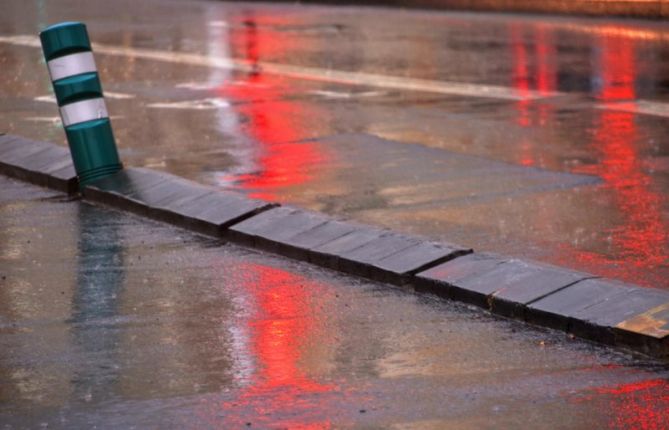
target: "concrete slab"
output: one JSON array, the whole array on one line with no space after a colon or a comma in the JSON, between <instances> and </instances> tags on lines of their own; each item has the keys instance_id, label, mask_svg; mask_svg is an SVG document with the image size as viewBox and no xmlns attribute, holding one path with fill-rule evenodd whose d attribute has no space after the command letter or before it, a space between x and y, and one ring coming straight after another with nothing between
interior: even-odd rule
<instances>
[{"instance_id":1,"label":"concrete slab","mask_svg":"<svg viewBox=\"0 0 669 430\"><path fill-rule=\"evenodd\" d=\"M156 219L216 236L222 235L222 230L233 224L266 208L272 207L268 203L227 192L220 192L196 183L165 173L136 168L124 170L85 187L83 193L86 198Z\"/></svg>"},{"instance_id":2,"label":"concrete slab","mask_svg":"<svg viewBox=\"0 0 669 430\"><path fill-rule=\"evenodd\" d=\"M293 237L289 238L290 243L297 247L309 250L320 246L330 242L352 232L358 228L355 224L353 224L336 220L330 220L325 223L308 230L302 232Z\"/></svg>"},{"instance_id":3,"label":"concrete slab","mask_svg":"<svg viewBox=\"0 0 669 430\"><path fill-rule=\"evenodd\" d=\"M442 242L420 241L418 244L402 251L381 259L375 263L375 267L382 269L404 274L412 274L418 271L423 271L428 269L424 266L432 264L435 265L443 263L445 259L471 253L471 249L448 243Z\"/></svg>"},{"instance_id":4,"label":"concrete slab","mask_svg":"<svg viewBox=\"0 0 669 430\"><path fill-rule=\"evenodd\" d=\"M480 276L465 282L464 286L482 291L487 286L492 286L495 291L489 291L491 295L488 299L488 304L494 313L517 318L524 319L525 308L526 304L539 299L577 282L592 277L592 275L538 263L514 259L497 266L492 270Z\"/></svg>"},{"instance_id":5,"label":"concrete slab","mask_svg":"<svg viewBox=\"0 0 669 430\"><path fill-rule=\"evenodd\" d=\"M461 291L458 285L464 280L470 277L482 274L507 261L502 257L491 254L478 253L474 253L459 257L417 274L414 282L416 290L430 292L439 296L455 299L460 296Z\"/></svg>"},{"instance_id":6,"label":"concrete slab","mask_svg":"<svg viewBox=\"0 0 669 430\"><path fill-rule=\"evenodd\" d=\"M589 307L612 299L619 295L624 295L638 288L619 282L601 279L587 279L549 295L527 305L526 316L527 320L538 324L563 330L567 330L572 319L576 317L579 312Z\"/></svg>"},{"instance_id":7,"label":"concrete slab","mask_svg":"<svg viewBox=\"0 0 669 430\"><path fill-rule=\"evenodd\" d=\"M608 343L628 343L633 337L633 331L622 337L616 338L614 329L619 324L633 318L638 315L643 315L652 310L669 304L669 292L654 289L642 288L635 288L624 294L620 294L584 309L576 313L570 327L570 331L576 335L601 341L604 337L608 339ZM631 340L636 344L637 340Z\"/></svg>"},{"instance_id":8,"label":"concrete slab","mask_svg":"<svg viewBox=\"0 0 669 430\"><path fill-rule=\"evenodd\" d=\"M167 180L171 176L166 174L147 169L137 168L127 168L114 174L96 181L84 187L82 193L85 198L114 206L120 209L128 210L142 214L146 214L147 207L143 198L142 194L152 187Z\"/></svg>"},{"instance_id":9,"label":"concrete slab","mask_svg":"<svg viewBox=\"0 0 669 430\"><path fill-rule=\"evenodd\" d=\"M296 208L288 207L276 207L254 217L248 219L231 227L228 236L235 241L253 246L256 242L257 235L268 231L298 210Z\"/></svg>"},{"instance_id":10,"label":"concrete slab","mask_svg":"<svg viewBox=\"0 0 669 430\"><path fill-rule=\"evenodd\" d=\"M67 149L50 143L29 140L16 136L4 135L0 144L0 173L38 185L55 189L70 194L77 193L77 184L76 175Z\"/></svg>"},{"instance_id":11,"label":"concrete slab","mask_svg":"<svg viewBox=\"0 0 669 430\"><path fill-rule=\"evenodd\" d=\"M387 233L389 231L365 226L358 226L351 232L320 246L313 248L308 261L327 267L340 270L340 258L350 252L369 243Z\"/></svg>"},{"instance_id":12,"label":"concrete slab","mask_svg":"<svg viewBox=\"0 0 669 430\"><path fill-rule=\"evenodd\" d=\"M340 269L346 272L366 277L371 277L372 265L382 259L414 246L418 245L418 239L405 236L393 233L387 233L357 248L340 255Z\"/></svg>"},{"instance_id":13,"label":"concrete slab","mask_svg":"<svg viewBox=\"0 0 669 430\"><path fill-rule=\"evenodd\" d=\"M646 312L659 306L669 303L669 292L665 291L647 288L636 288L628 293L616 296L602 302L586 308L576 313L575 317L580 320L586 321L593 324L611 327L615 326L635 316Z\"/></svg>"},{"instance_id":14,"label":"concrete slab","mask_svg":"<svg viewBox=\"0 0 669 430\"><path fill-rule=\"evenodd\" d=\"M329 219L326 215L300 210L289 211L287 215L271 225L261 230L256 233L256 243L261 247L267 249L273 249L279 253L281 248L279 245L283 244L288 245L288 240L292 237L326 223Z\"/></svg>"},{"instance_id":15,"label":"concrete slab","mask_svg":"<svg viewBox=\"0 0 669 430\"><path fill-rule=\"evenodd\" d=\"M631 347L636 350L652 355L665 357L669 355L669 302L668 302L631 317L624 321L617 324L612 330L614 334L617 344Z\"/></svg>"},{"instance_id":16,"label":"concrete slab","mask_svg":"<svg viewBox=\"0 0 669 430\"><path fill-rule=\"evenodd\" d=\"M229 227L274 207L274 204L259 200L249 198L243 195L224 191L215 191L211 193L205 193L191 200L182 201L173 207L166 207L165 211L184 220L176 224L205 233L226 238Z\"/></svg>"}]
</instances>

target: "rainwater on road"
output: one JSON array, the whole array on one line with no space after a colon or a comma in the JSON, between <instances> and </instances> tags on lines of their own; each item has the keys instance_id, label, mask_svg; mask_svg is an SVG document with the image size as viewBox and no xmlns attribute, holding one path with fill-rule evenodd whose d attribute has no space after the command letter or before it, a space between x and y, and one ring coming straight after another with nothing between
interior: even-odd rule
<instances>
[{"instance_id":1,"label":"rainwater on road","mask_svg":"<svg viewBox=\"0 0 669 430\"><path fill-rule=\"evenodd\" d=\"M531 327L448 302L288 261L84 202L67 200L60 194L0 177L0 429L149 429L286 429L371 428L386 429L498 429L502 428L563 429L663 429L669 427L669 372L664 364L604 348L552 331Z\"/></svg>"},{"instance_id":2,"label":"rainwater on road","mask_svg":"<svg viewBox=\"0 0 669 430\"><path fill-rule=\"evenodd\" d=\"M153 167L222 188L240 190L251 195L493 252L544 261L652 287L669 288L669 84L669 29L663 22L521 15L427 12L392 9L194 1L8 1L0 18L0 131L66 144L36 34L47 25L65 20L82 20L89 26L122 158L127 165Z\"/></svg>"}]
</instances>

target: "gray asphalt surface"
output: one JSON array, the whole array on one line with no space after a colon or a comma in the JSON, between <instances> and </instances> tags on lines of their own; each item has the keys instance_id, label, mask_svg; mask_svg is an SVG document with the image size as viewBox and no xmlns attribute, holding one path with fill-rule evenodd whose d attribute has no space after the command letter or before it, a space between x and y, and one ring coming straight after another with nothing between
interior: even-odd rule
<instances>
[{"instance_id":1,"label":"gray asphalt surface","mask_svg":"<svg viewBox=\"0 0 669 430\"><path fill-rule=\"evenodd\" d=\"M47 73L35 37L45 25L65 20L81 20L88 23L121 152L125 164L163 169L201 182L243 191L257 197L288 203L490 251L547 262L652 287L669 288L669 149L666 142L669 91L666 82L669 33L662 22L561 17L428 12L375 8L342 8L259 3L184 1L7 1L0 17L0 93L0 131L65 144Z\"/></svg>"},{"instance_id":2,"label":"gray asphalt surface","mask_svg":"<svg viewBox=\"0 0 669 430\"><path fill-rule=\"evenodd\" d=\"M481 311L288 261L82 202L65 200L62 195L0 177L0 429L46 428L259 428L268 429L387 428L399 429L490 428L547 428L584 429L599 428L660 429L668 427L669 373L665 364L601 347L557 333L490 316Z\"/></svg>"}]
</instances>

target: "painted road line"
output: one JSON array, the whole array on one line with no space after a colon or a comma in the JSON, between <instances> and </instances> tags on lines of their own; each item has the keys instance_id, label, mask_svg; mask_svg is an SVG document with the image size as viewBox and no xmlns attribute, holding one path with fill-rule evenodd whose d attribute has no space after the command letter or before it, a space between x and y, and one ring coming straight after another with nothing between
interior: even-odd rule
<instances>
[{"instance_id":1,"label":"painted road line","mask_svg":"<svg viewBox=\"0 0 669 430\"><path fill-rule=\"evenodd\" d=\"M346 99L369 98L383 96L387 95L388 93L384 91L376 91L354 92L341 92L337 91L316 90L309 93L319 96L330 99Z\"/></svg>"},{"instance_id":2,"label":"painted road line","mask_svg":"<svg viewBox=\"0 0 669 430\"><path fill-rule=\"evenodd\" d=\"M656 116L665 117L669 117L669 103L658 102L640 99L642 100L639 100L627 102L598 104L595 108L602 110L609 110Z\"/></svg>"},{"instance_id":3,"label":"painted road line","mask_svg":"<svg viewBox=\"0 0 669 430\"><path fill-rule=\"evenodd\" d=\"M151 108L172 109L201 110L217 109L230 107L230 103L224 100L217 98L207 98L207 99L173 102L161 102L148 104L147 107Z\"/></svg>"},{"instance_id":4,"label":"painted road line","mask_svg":"<svg viewBox=\"0 0 669 430\"><path fill-rule=\"evenodd\" d=\"M93 47L96 53L182 64L248 72L255 72L259 70L265 73L300 79L325 82L367 86L388 89L415 91L449 95L455 95L513 100L531 100L564 95L558 92L523 90L500 86L441 81L355 72L263 62L252 63L245 60L211 57L205 55L108 45L94 44ZM39 47L39 41L34 36L18 35L16 36L0 36L0 42L23 46Z\"/></svg>"},{"instance_id":5,"label":"painted road line","mask_svg":"<svg viewBox=\"0 0 669 430\"><path fill-rule=\"evenodd\" d=\"M395 90L416 91L441 94L503 99L508 100L534 100L565 95L568 93L525 90L520 91L512 88L499 86L428 80L325 69L261 62L254 64L241 60L211 57L204 55L95 44L94 48L98 54L122 56L174 63L248 72L260 70L265 73L301 79L344 84L359 85ZM669 103L656 102L645 100L630 102L598 104L594 107L603 110L623 111L632 113L664 117L669 117ZM19 46L40 47L39 40L35 36L18 35L16 36L0 36L0 42ZM184 88L188 88L189 84L179 84ZM107 97L113 93L105 93Z\"/></svg>"}]
</instances>

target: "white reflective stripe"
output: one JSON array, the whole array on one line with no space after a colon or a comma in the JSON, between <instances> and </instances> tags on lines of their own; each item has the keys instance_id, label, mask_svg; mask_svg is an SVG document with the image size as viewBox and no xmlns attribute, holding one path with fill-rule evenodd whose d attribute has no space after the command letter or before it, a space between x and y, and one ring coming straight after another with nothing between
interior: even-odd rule
<instances>
[{"instance_id":1,"label":"white reflective stripe","mask_svg":"<svg viewBox=\"0 0 669 430\"><path fill-rule=\"evenodd\" d=\"M47 64L52 81L84 73L97 71L92 52L80 52L51 60Z\"/></svg>"},{"instance_id":2,"label":"white reflective stripe","mask_svg":"<svg viewBox=\"0 0 669 430\"><path fill-rule=\"evenodd\" d=\"M97 98L77 102L62 106L60 109L63 125L68 126L79 123L96 119L107 118L108 114L105 103L104 98Z\"/></svg>"}]
</instances>

